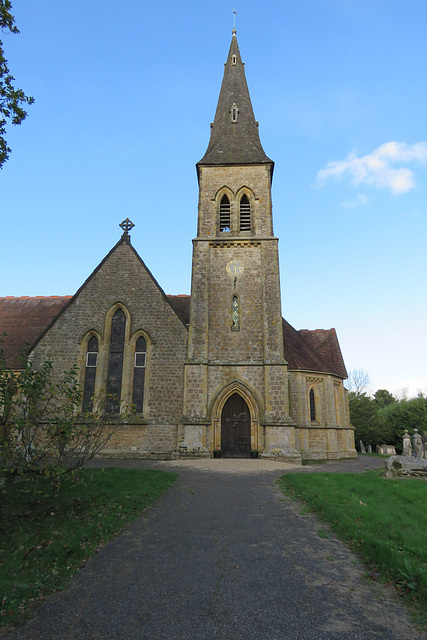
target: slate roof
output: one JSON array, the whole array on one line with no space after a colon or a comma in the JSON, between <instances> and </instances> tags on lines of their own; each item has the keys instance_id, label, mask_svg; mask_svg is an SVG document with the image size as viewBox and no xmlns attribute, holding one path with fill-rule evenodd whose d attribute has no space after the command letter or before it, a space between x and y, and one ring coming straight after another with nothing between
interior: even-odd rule
<instances>
[{"instance_id":1,"label":"slate roof","mask_svg":"<svg viewBox=\"0 0 427 640\"><path fill-rule=\"evenodd\" d=\"M8 334L4 339L3 349L9 367L20 369L19 355L27 344L33 345L39 338L49 325L71 300L71 296L53 296L51 297L12 297L0 298L0 335L4 331ZM323 330L295 330L286 320L282 319L285 354L289 370L301 370L334 374L342 378L346 378L347 374L335 329ZM185 325L189 325L190 303L190 295L167 295L167 299L179 318Z\"/></svg>"},{"instance_id":2,"label":"slate roof","mask_svg":"<svg viewBox=\"0 0 427 640\"><path fill-rule=\"evenodd\" d=\"M225 64L224 75L219 97L214 121L212 127L209 145L204 157L196 164L197 168L201 165L256 164L270 164L274 166L273 161L267 157L262 147L246 81L244 65L241 58L236 36L234 30L227 60ZM238 107L238 118L236 123L231 121L231 111L234 104ZM232 56L236 56L236 63L232 64Z\"/></svg>"},{"instance_id":3,"label":"slate roof","mask_svg":"<svg viewBox=\"0 0 427 640\"><path fill-rule=\"evenodd\" d=\"M0 298L0 336L4 342L2 346L8 366L14 369L22 368L19 355L28 344L32 345L50 323L66 305L72 296L60 296L40 297L8 297ZM8 336L1 336L5 331Z\"/></svg>"}]
</instances>

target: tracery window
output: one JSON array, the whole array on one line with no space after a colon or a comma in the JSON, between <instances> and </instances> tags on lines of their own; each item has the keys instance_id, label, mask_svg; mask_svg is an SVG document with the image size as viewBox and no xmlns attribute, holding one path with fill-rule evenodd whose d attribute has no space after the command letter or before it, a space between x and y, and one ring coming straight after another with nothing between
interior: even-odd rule
<instances>
[{"instance_id":1,"label":"tracery window","mask_svg":"<svg viewBox=\"0 0 427 640\"><path fill-rule=\"evenodd\" d=\"M86 356L84 387L83 398L83 410L93 411L93 398L95 390L96 373L98 361L98 339L93 335L88 342Z\"/></svg>"},{"instance_id":2,"label":"tracery window","mask_svg":"<svg viewBox=\"0 0 427 640\"><path fill-rule=\"evenodd\" d=\"M123 362L125 338L126 322L126 315L120 307L114 314L111 323L111 329L110 346L108 366L106 390L108 400L107 403L107 411L111 413L120 413L121 390L122 384Z\"/></svg>"},{"instance_id":3,"label":"tracery window","mask_svg":"<svg viewBox=\"0 0 427 640\"><path fill-rule=\"evenodd\" d=\"M143 411L144 392L146 357L146 342L145 338L141 336L138 339L135 346L134 363L133 391L132 396L132 405L134 406L136 413L142 413Z\"/></svg>"},{"instance_id":4,"label":"tracery window","mask_svg":"<svg viewBox=\"0 0 427 640\"><path fill-rule=\"evenodd\" d=\"M251 231L251 209L249 199L245 193L240 200L240 231Z\"/></svg>"},{"instance_id":5,"label":"tracery window","mask_svg":"<svg viewBox=\"0 0 427 640\"><path fill-rule=\"evenodd\" d=\"M219 222L220 232L225 231L230 231L231 219L231 211L230 202L227 196L225 195L221 198L220 207L220 220Z\"/></svg>"},{"instance_id":6,"label":"tracery window","mask_svg":"<svg viewBox=\"0 0 427 640\"><path fill-rule=\"evenodd\" d=\"M314 391L311 387L309 395L310 415L310 422L315 422L316 420L316 411L315 396Z\"/></svg>"}]
</instances>

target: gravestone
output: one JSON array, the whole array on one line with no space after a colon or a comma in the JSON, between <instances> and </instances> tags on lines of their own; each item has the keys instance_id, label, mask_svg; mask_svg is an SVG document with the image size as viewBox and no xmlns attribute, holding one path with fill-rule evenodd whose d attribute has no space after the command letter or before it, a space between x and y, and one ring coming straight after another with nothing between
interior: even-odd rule
<instances>
[{"instance_id":1,"label":"gravestone","mask_svg":"<svg viewBox=\"0 0 427 640\"><path fill-rule=\"evenodd\" d=\"M413 437L412 435L413 455L414 457L418 457L419 450L422 449L422 438L420 434L418 433L418 429L416 428L415 427Z\"/></svg>"},{"instance_id":2,"label":"gravestone","mask_svg":"<svg viewBox=\"0 0 427 640\"><path fill-rule=\"evenodd\" d=\"M362 454L366 454L366 451L365 446L362 440L360 440L360 450Z\"/></svg>"},{"instance_id":3,"label":"gravestone","mask_svg":"<svg viewBox=\"0 0 427 640\"><path fill-rule=\"evenodd\" d=\"M368 448L368 453L370 453L371 455L372 451L372 447L369 443Z\"/></svg>"},{"instance_id":4,"label":"gravestone","mask_svg":"<svg viewBox=\"0 0 427 640\"><path fill-rule=\"evenodd\" d=\"M405 429L403 439L403 448L402 455L405 456L411 456L412 454L412 446L410 437L407 429Z\"/></svg>"}]
</instances>

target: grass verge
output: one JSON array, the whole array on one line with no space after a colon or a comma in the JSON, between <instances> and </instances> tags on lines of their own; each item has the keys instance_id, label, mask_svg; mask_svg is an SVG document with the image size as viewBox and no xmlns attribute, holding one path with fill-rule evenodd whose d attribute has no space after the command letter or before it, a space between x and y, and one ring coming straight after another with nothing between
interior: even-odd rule
<instances>
[{"instance_id":1,"label":"grass verge","mask_svg":"<svg viewBox=\"0 0 427 640\"><path fill-rule=\"evenodd\" d=\"M311 510L327 521L338 536L350 544L351 548L369 565L371 578L378 578L393 585L399 594L416 606L419 618L425 623L427 619L427 533L426 482L419 479L386 479L379 476L379 471L369 471L362 474L343 474L317 473L313 475L297 474L287 474L277 481L284 493L307 504Z\"/></svg>"},{"instance_id":2,"label":"grass verge","mask_svg":"<svg viewBox=\"0 0 427 640\"><path fill-rule=\"evenodd\" d=\"M0 514L0 626L13 622L25 616L32 604L52 592L64 589L81 566L109 540L156 500L177 479L175 474L158 471L113 468L80 470L76 482L69 479L64 480L57 494L46 479L40 479L14 483L1 489Z\"/></svg>"}]
</instances>

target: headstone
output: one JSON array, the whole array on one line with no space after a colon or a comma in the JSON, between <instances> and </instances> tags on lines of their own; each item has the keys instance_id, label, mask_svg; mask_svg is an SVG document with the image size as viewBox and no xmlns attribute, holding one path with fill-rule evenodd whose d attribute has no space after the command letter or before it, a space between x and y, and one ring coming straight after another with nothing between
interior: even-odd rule
<instances>
[{"instance_id":1,"label":"headstone","mask_svg":"<svg viewBox=\"0 0 427 640\"><path fill-rule=\"evenodd\" d=\"M392 445L383 445L383 453L386 455L396 455L396 451L394 446Z\"/></svg>"},{"instance_id":2,"label":"headstone","mask_svg":"<svg viewBox=\"0 0 427 640\"><path fill-rule=\"evenodd\" d=\"M424 446L422 442L421 445L417 454L417 460L420 460L424 458Z\"/></svg>"},{"instance_id":3,"label":"headstone","mask_svg":"<svg viewBox=\"0 0 427 640\"><path fill-rule=\"evenodd\" d=\"M403 439L403 448L402 455L405 456L411 456L412 454L412 446L410 437L407 429L405 429Z\"/></svg>"},{"instance_id":4,"label":"headstone","mask_svg":"<svg viewBox=\"0 0 427 640\"><path fill-rule=\"evenodd\" d=\"M366 451L365 446L362 440L360 440L360 450L362 454L366 454Z\"/></svg>"},{"instance_id":5,"label":"headstone","mask_svg":"<svg viewBox=\"0 0 427 640\"><path fill-rule=\"evenodd\" d=\"M422 449L422 438L420 434L419 435L418 430L419 429L415 428L414 433L412 437L413 451L413 455L414 457L418 457L419 450Z\"/></svg>"},{"instance_id":6,"label":"headstone","mask_svg":"<svg viewBox=\"0 0 427 640\"><path fill-rule=\"evenodd\" d=\"M369 443L368 448L368 453L372 453L372 447Z\"/></svg>"}]
</instances>

